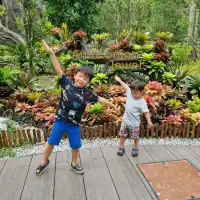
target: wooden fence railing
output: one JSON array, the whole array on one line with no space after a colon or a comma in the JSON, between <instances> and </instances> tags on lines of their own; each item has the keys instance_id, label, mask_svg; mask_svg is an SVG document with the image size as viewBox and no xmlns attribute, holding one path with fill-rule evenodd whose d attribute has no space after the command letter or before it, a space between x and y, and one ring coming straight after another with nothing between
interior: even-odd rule
<instances>
[{"instance_id":1,"label":"wooden fence railing","mask_svg":"<svg viewBox=\"0 0 200 200\"><path fill-rule=\"evenodd\" d=\"M180 125L173 125L163 121L160 123L156 123L152 129L148 129L144 124L141 124L140 134L142 138L147 137L145 138L152 137L158 138L175 137L192 139L196 138L200 138L200 124L190 122L186 122ZM12 132L2 131L0 133L0 148L16 147L21 146L26 143L30 143L35 144L47 141L50 134L50 130L46 129L41 129L37 128L32 130L28 129L17 130ZM82 139L87 139L92 140L98 138L112 138L119 137L119 131L121 123L119 122L110 122L103 125L87 127L89 126L81 126L81 133ZM63 140L67 138L66 133L63 137Z\"/></svg>"}]
</instances>

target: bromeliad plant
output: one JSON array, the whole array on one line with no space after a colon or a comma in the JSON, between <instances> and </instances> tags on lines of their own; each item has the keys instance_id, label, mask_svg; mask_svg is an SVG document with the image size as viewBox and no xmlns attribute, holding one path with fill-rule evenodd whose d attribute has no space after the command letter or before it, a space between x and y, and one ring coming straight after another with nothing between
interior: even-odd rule
<instances>
[{"instance_id":1,"label":"bromeliad plant","mask_svg":"<svg viewBox=\"0 0 200 200\"><path fill-rule=\"evenodd\" d=\"M174 99L171 99L167 101L166 104L170 109L174 111L175 110L177 110L181 108L182 107L182 103L178 100Z\"/></svg>"},{"instance_id":2,"label":"bromeliad plant","mask_svg":"<svg viewBox=\"0 0 200 200\"><path fill-rule=\"evenodd\" d=\"M155 60L159 61L157 62L161 61L165 63L168 63L170 59L169 54L167 52L163 51L159 53L156 53L155 56Z\"/></svg>"},{"instance_id":3,"label":"bromeliad plant","mask_svg":"<svg viewBox=\"0 0 200 200\"><path fill-rule=\"evenodd\" d=\"M102 33L100 34L95 34L90 37L93 39L96 43L97 41L98 48L100 49L105 45L107 40L111 37L111 34L107 33Z\"/></svg>"},{"instance_id":4,"label":"bromeliad plant","mask_svg":"<svg viewBox=\"0 0 200 200\"><path fill-rule=\"evenodd\" d=\"M143 45L148 41L149 37L148 33L142 32L136 32L134 36L134 41L136 44Z\"/></svg>"},{"instance_id":5,"label":"bromeliad plant","mask_svg":"<svg viewBox=\"0 0 200 200\"><path fill-rule=\"evenodd\" d=\"M169 32L160 32L156 33L157 38L164 41L169 41L173 36L173 34Z\"/></svg>"},{"instance_id":6,"label":"bromeliad plant","mask_svg":"<svg viewBox=\"0 0 200 200\"><path fill-rule=\"evenodd\" d=\"M143 53L142 56L142 60L144 61L148 61L146 62L151 61L154 59L154 54L152 53Z\"/></svg>"},{"instance_id":7,"label":"bromeliad plant","mask_svg":"<svg viewBox=\"0 0 200 200\"><path fill-rule=\"evenodd\" d=\"M196 97L193 97L195 98L191 101L190 101L186 104L190 111L191 112L193 113L200 112L200 98Z\"/></svg>"},{"instance_id":8,"label":"bromeliad plant","mask_svg":"<svg viewBox=\"0 0 200 200\"><path fill-rule=\"evenodd\" d=\"M114 110L108 107L109 108L106 108L102 105L98 103L97 104L90 106L92 105L88 105L82 118L82 122L84 125L88 125L92 126L93 125L97 125L106 123L110 121L116 121L118 118Z\"/></svg>"},{"instance_id":9,"label":"bromeliad plant","mask_svg":"<svg viewBox=\"0 0 200 200\"><path fill-rule=\"evenodd\" d=\"M173 84L176 80L176 76L173 74L169 72L164 72L163 76L162 74L163 83L170 84L168 85L173 85Z\"/></svg>"},{"instance_id":10,"label":"bromeliad plant","mask_svg":"<svg viewBox=\"0 0 200 200\"><path fill-rule=\"evenodd\" d=\"M145 45L143 46L143 50L147 52L152 52L150 51L154 50L154 45L150 44Z\"/></svg>"},{"instance_id":11,"label":"bromeliad plant","mask_svg":"<svg viewBox=\"0 0 200 200\"><path fill-rule=\"evenodd\" d=\"M132 49L133 47L133 51L137 52L142 50L142 46L140 45L134 44L136 45L133 45Z\"/></svg>"},{"instance_id":12,"label":"bromeliad plant","mask_svg":"<svg viewBox=\"0 0 200 200\"><path fill-rule=\"evenodd\" d=\"M171 115L167 116L164 120L170 123L171 124L176 125L180 125L183 121L182 117L179 115Z\"/></svg>"}]
</instances>

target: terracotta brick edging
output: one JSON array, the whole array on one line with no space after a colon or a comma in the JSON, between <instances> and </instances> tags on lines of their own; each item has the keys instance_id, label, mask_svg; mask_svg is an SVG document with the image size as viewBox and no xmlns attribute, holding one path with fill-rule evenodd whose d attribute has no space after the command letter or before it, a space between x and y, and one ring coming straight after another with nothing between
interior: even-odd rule
<instances>
[{"instance_id":1,"label":"terracotta brick edging","mask_svg":"<svg viewBox=\"0 0 200 200\"><path fill-rule=\"evenodd\" d=\"M148 129L146 125L142 122L140 129L140 134L141 138L148 137L155 138L164 138L168 137L171 138L173 137L193 139L196 138L200 138L200 124L195 122L185 122L181 124L177 125L171 124L165 121L161 121L160 123L155 123L153 129ZM35 144L47 141L50 134L51 130L46 127L41 127L33 129L19 129L12 132L4 131L0 131L0 148L11 148L21 146L24 144L29 143ZM93 140L99 138L114 138L119 137L119 130L122 122L117 122L112 122L106 123L102 125L90 126L80 126L82 139L86 139ZM63 139L67 138L67 134L64 134Z\"/></svg>"}]
</instances>

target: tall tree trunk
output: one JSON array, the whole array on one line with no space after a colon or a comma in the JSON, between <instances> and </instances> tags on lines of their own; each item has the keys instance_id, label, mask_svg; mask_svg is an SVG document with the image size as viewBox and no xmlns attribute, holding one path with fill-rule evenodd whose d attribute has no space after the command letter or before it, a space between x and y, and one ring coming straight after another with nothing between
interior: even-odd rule
<instances>
[{"instance_id":1,"label":"tall tree trunk","mask_svg":"<svg viewBox=\"0 0 200 200\"><path fill-rule=\"evenodd\" d=\"M191 0L189 14L189 20L188 35L188 44L191 45L193 44L193 40L195 25L195 19L196 11L195 13L196 9L196 5L194 1L195 0Z\"/></svg>"},{"instance_id":2,"label":"tall tree trunk","mask_svg":"<svg viewBox=\"0 0 200 200\"><path fill-rule=\"evenodd\" d=\"M196 8L195 21L194 34L194 40L197 41L198 39L198 31L199 27L198 29L199 25L198 26L199 22L199 8Z\"/></svg>"}]
</instances>

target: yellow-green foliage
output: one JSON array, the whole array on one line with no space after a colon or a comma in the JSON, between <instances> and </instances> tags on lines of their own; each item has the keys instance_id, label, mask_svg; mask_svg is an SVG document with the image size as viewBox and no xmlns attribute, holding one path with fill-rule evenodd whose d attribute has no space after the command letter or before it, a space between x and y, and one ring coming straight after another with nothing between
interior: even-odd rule
<instances>
[{"instance_id":1,"label":"yellow-green foliage","mask_svg":"<svg viewBox=\"0 0 200 200\"><path fill-rule=\"evenodd\" d=\"M200 75L200 59L199 59L195 62L193 62L189 64L183 66L182 69L188 69L189 70L189 74L194 74L195 73L199 75Z\"/></svg>"}]
</instances>

